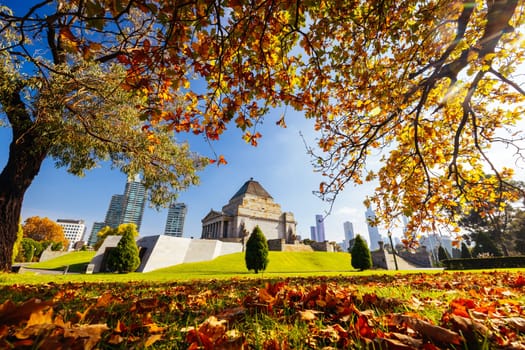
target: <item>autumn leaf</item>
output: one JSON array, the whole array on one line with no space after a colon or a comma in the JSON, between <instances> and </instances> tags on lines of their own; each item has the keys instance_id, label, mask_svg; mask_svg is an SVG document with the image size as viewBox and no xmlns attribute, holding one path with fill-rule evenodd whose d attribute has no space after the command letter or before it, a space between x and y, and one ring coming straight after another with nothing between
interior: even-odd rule
<instances>
[{"instance_id":1,"label":"autumn leaf","mask_svg":"<svg viewBox=\"0 0 525 350\"><path fill-rule=\"evenodd\" d=\"M400 323L404 323L422 335L439 343L443 343L448 344L448 343L457 345L461 344L463 338L462 338L460 334L439 326L434 325L428 322L421 319L406 316L402 315L398 315L395 319Z\"/></svg>"},{"instance_id":2,"label":"autumn leaf","mask_svg":"<svg viewBox=\"0 0 525 350\"><path fill-rule=\"evenodd\" d=\"M41 300L36 298L33 298L29 300L18 306L13 303L9 300L3 303L0 307L0 324L9 325L18 325L25 322L29 321L33 314L38 315L33 317L39 318L43 310L49 309L52 304L51 302Z\"/></svg>"},{"instance_id":3,"label":"autumn leaf","mask_svg":"<svg viewBox=\"0 0 525 350\"><path fill-rule=\"evenodd\" d=\"M323 313L322 312L314 310L303 310L305 311L300 310L299 312L298 310L299 319L303 321L310 322L311 322L317 319L317 317L318 319L317 314Z\"/></svg>"}]
</instances>

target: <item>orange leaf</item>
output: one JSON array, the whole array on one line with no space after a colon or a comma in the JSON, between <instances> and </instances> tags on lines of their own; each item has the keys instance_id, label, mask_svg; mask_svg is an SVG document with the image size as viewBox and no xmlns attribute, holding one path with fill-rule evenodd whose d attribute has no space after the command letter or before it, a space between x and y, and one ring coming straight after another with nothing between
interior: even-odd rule
<instances>
[{"instance_id":1,"label":"orange leaf","mask_svg":"<svg viewBox=\"0 0 525 350\"><path fill-rule=\"evenodd\" d=\"M162 339L162 335L160 334L156 334L148 337L148 338L144 343L144 347L148 347L152 345L157 341Z\"/></svg>"},{"instance_id":2,"label":"orange leaf","mask_svg":"<svg viewBox=\"0 0 525 350\"><path fill-rule=\"evenodd\" d=\"M37 313L51 306L53 304L50 302L43 302L39 299L33 298L18 306L16 306L10 301L6 301L0 307L0 324L11 325L17 325L30 319L30 318L33 313Z\"/></svg>"},{"instance_id":3,"label":"orange leaf","mask_svg":"<svg viewBox=\"0 0 525 350\"><path fill-rule=\"evenodd\" d=\"M221 165L226 165L227 163L227 162L223 155L220 155L218 160L218 164Z\"/></svg>"},{"instance_id":4,"label":"orange leaf","mask_svg":"<svg viewBox=\"0 0 525 350\"><path fill-rule=\"evenodd\" d=\"M285 120L284 114L283 114L280 119L276 122L276 126L277 125L281 127L286 128L287 126Z\"/></svg>"}]
</instances>

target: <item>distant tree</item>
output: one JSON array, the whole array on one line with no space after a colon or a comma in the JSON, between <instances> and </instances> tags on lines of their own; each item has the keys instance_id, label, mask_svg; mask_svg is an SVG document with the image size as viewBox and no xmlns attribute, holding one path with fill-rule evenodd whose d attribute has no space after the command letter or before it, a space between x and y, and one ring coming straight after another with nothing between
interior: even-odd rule
<instances>
[{"instance_id":1,"label":"distant tree","mask_svg":"<svg viewBox=\"0 0 525 350\"><path fill-rule=\"evenodd\" d=\"M60 251L64 249L66 247L64 247L62 242L52 242L51 246L51 250L54 251Z\"/></svg>"},{"instance_id":2,"label":"distant tree","mask_svg":"<svg viewBox=\"0 0 525 350\"><path fill-rule=\"evenodd\" d=\"M46 217L42 218L38 216L26 218L23 228L24 237L31 238L39 242L50 241L54 243L61 242L63 247L68 247L69 241L65 237L63 229L60 225Z\"/></svg>"},{"instance_id":3,"label":"distant tree","mask_svg":"<svg viewBox=\"0 0 525 350\"><path fill-rule=\"evenodd\" d=\"M461 247L461 255L460 255L462 259L472 258L472 254L469 248L465 242L462 242Z\"/></svg>"},{"instance_id":4,"label":"distant tree","mask_svg":"<svg viewBox=\"0 0 525 350\"><path fill-rule=\"evenodd\" d=\"M351 265L355 268L361 271L372 268L372 259L370 251L366 242L359 234L355 238L353 246L351 250Z\"/></svg>"},{"instance_id":5,"label":"distant tree","mask_svg":"<svg viewBox=\"0 0 525 350\"><path fill-rule=\"evenodd\" d=\"M501 252L498 248L493 240L489 236L489 235L483 232L479 232L475 237L475 245L472 251L473 258L483 254L488 254L494 256L502 256Z\"/></svg>"},{"instance_id":6,"label":"distant tree","mask_svg":"<svg viewBox=\"0 0 525 350\"><path fill-rule=\"evenodd\" d=\"M513 253L518 254L525 254L525 211L521 210L517 210L508 228L508 236L512 239Z\"/></svg>"},{"instance_id":7,"label":"distant tree","mask_svg":"<svg viewBox=\"0 0 525 350\"><path fill-rule=\"evenodd\" d=\"M124 235L125 232L129 230L133 233L135 239L139 234L135 224L132 223L120 224L117 228L113 228L106 226L99 231L97 235L98 239L94 246L94 250L98 250L103 243L107 236L114 235Z\"/></svg>"},{"instance_id":8,"label":"distant tree","mask_svg":"<svg viewBox=\"0 0 525 350\"><path fill-rule=\"evenodd\" d=\"M441 245L438 248L438 259L441 263L441 261L450 259L451 257L448 251Z\"/></svg>"},{"instance_id":9,"label":"distant tree","mask_svg":"<svg viewBox=\"0 0 525 350\"><path fill-rule=\"evenodd\" d=\"M302 240L303 244L307 245L311 245L314 241L310 239L306 238Z\"/></svg>"},{"instance_id":10,"label":"distant tree","mask_svg":"<svg viewBox=\"0 0 525 350\"><path fill-rule=\"evenodd\" d=\"M260 228L257 225L253 230L246 244L245 260L246 266L248 270L254 270L255 273L265 270L269 262L268 255L269 250L267 240Z\"/></svg>"},{"instance_id":11,"label":"distant tree","mask_svg":"<svg viewBox=\"0 0 525 350\"><path fill-rule=\"evenodd\" d=\"M124 273L134 272L140 265L139 251L135 239L135 234L136 230L135 225L126 224L121 226L126 226L121 228L122 236L116 248L110 250L107 260L107 266L110 271Z\"/></svg>"},{"instance_id":12,"label":"distant tree","mask_svg":"<svg viewBox=\"0 0 525 350\"><path fill-rule=\"evenodd\" d=\"M458 224L469 233L466 238L470 241L481 232L488 236L498 248L503 255L508 256L512 250L514 246L512 231L513 223L519 218L520 212L516 208L515 204L524 199L523 194L525 190L525 183L517 181L512 181L511 184L505 185L498 189L498 194L493 201L482 198L467 204L470 209L464 211L459 214ZM511 198L504 194L512 193ZM491 176L484 176L490 179Z\"/></svg>"},{"instance_id":13,"label":"distant tree","mask_svg":"<svg viewBox=\"0 0 525 350\"><path fill-rule=\"evenodd\" d=\"M12 260L14 263L18 255L23 237L23 230L22 225L20 222L18 225L17 238L13 247Z\"/></svg>"}]
</instances>

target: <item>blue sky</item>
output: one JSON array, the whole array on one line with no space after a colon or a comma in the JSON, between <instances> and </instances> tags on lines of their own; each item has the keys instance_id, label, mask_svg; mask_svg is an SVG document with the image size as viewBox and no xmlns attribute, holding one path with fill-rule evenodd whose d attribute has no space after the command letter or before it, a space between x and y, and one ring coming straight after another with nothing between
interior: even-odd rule
<instances>
[{"instance_id":1,"label":"blue sky","mask_svg":"<svg viewBox=\"0 0 525 350\"><path fill-rule=\"evenodd\" d=\"M280 117L281 112L275 111L268 115L260 130L263 135L258 147L251 147L241 139L242 133L231 125L219 142L214 142L212 150L202 137L191 137L190 143L193 149L204 155L212 157L213 151L226 157L228 164L219 166L211 165L200 173L201 183L180 194L179 200L187 204L188 210L185 226L185 236L201 237L201 219L212 209L220 210L243 184L252 177L268 191L283 210L293 212L298 223L298 233L308 239L310 235L310 226L315 225L315 214L324 214L330 206L312 194L322 179L321 175L314 172L301 137L300 131L310 145L316 143L312 120L307 120L300 113L290 112L286 115L287 128L280 128L274 124ZM52 159L46 159L39 174L26 193L22 211L23 220L31 216L40 216L52 219L84 219L90 232L93 221L103 221L112 195L124 192L126 176L118 171L110 169L108 164L87 172L85 177L81 178L69 174L63 169L56 169ZM366 195L371 194L372 186L348 187L338 199L330 215L325 219L326 239L340 242L343 238L343 221L352 221L355 231L367 237L363 201ZM168 210L146 208L140 235L162 234ZM0 168L6 163L10 138L10 129L0 126Z\"/></svg>"},{"instance_id":2,"label":"blue sky","mask_svg":"<svg viewBox=\"0 0 525 350\"><path fill-rule=\"evenodd\" d=\"M283 210L293 212L298 223L298 233L305 238L310 238L310 226L315 225L315 214L325 214L330 206L313 195L312 191L318 189L323 176L313 171L300 131L310 145L316 144L312 120L307 120L300 114L291 110L286 113L287 128L281 128L275 125L283 111L271 111L259 129L263 136L256 148L242 141L242 132L231 125L219 142L213 142L212 147L201 137L190 136L191 148L201 154L213 158L213 154L223 154L228 161L228 165L209 165L200 175L202 183L180 194L179 200L187 204L188 212L185 224L185 236L201 237L201 219L212 209L220 210L243 184L252 177L268 191ZM32 216L40 216L52 219L84 219L90 232L93 222L103 221L112 194L123 194L127 176L116 170L111 170L109 164L103 164L98 168L87 172L85 177L79 178L67 173L64 169L56 169L52 159L46 159L39 173L26 193L22 210L22 219ZM331 213L325 220L326 239L340 241L344 238L343 222L352 221L355 231L367 237L363 201L366 195L372 194L372 185L356 188L350 187L340 196ZM146 208L141 229L141 236L163 233L168 210L158 210ZM10 129L0 126L0 169L7 161L9 143L11 139ZM5 0L4 4L18 11L26 9L29 4L13 0ZM188 138L186 134L180 134L181 139Z\"/></svg>"},{"instance_id":3,"label":"blue sky","mask_svg":"<svg viewBox=\"0 0 525 350\"><path fill-rule=\"evenodd\" d=\"M220 210L243 184L252 177L270 193L283 210L293 212L298 223L298 234L305 238L310 236L310 226L315 225L315 214L325 214L330 206L312 194L322 180L322 176L314 172L299 132L303 134L310 145L315 145L315 134L313 130L313 121L305 119L301 114L290 110L286 114L287 129L274 125L283 111L271 111L259 130L263 135L258 147L252 147L241 140L242 133L231 125L220 141L212 143L213 149L200 137L190 137L192 149L206 156L213 157L213 152L224 155L229 164L220 166L211 165L200 173L202 183L180 194L179 200L187 204L188 210L185 226L185 236L201 237L201 219L212 209ZM40 172L26 193L22 210L22 219L32 216L48 217L52 219L85 219L89 233L94 221L103 221L112 195L124 193L126 175L111 169L107 164L88 172L85 177L79 178L69 174L63 169L56 169L52 159L46 159ZM330 215L325 219L326 239L340 242L343 238L343 221L353 222L355 232L368 238L365 220L363 199L374 191L372 183L356 187L350 185L339 196ZM164 230L168 210L157 211L147 207L143 220L141 235L161 234ZM11 133L8 128L0 126L0 169L6 164ZM500 147L493 150L497 164L513 164L509 150ZM2 2L9 6L22 5L20 1L9 0ZM523 163L517 173L519 179L524 179ZM375 168L378 164L368 163L369 168ZM182 133L181 138L187 137Z\"/></svg>"}]
</instances>

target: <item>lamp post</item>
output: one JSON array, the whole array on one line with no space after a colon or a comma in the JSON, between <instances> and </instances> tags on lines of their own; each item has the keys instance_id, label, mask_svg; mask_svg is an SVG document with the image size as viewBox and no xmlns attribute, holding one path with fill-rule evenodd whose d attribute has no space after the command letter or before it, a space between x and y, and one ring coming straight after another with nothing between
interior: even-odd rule
<instances>
[{"instance_id":1,"label":"lamp post","mask_svg":"<svg viewBox=\"0 0 525 350\"><path fill-rule=\"evenodd\" d=\"M388 235L391 247L394 260L395 267L396 271L399 270L397 261L395 249L392 239L392 234L390 230L388 231Z\"/></svg>"}]
</instances>

